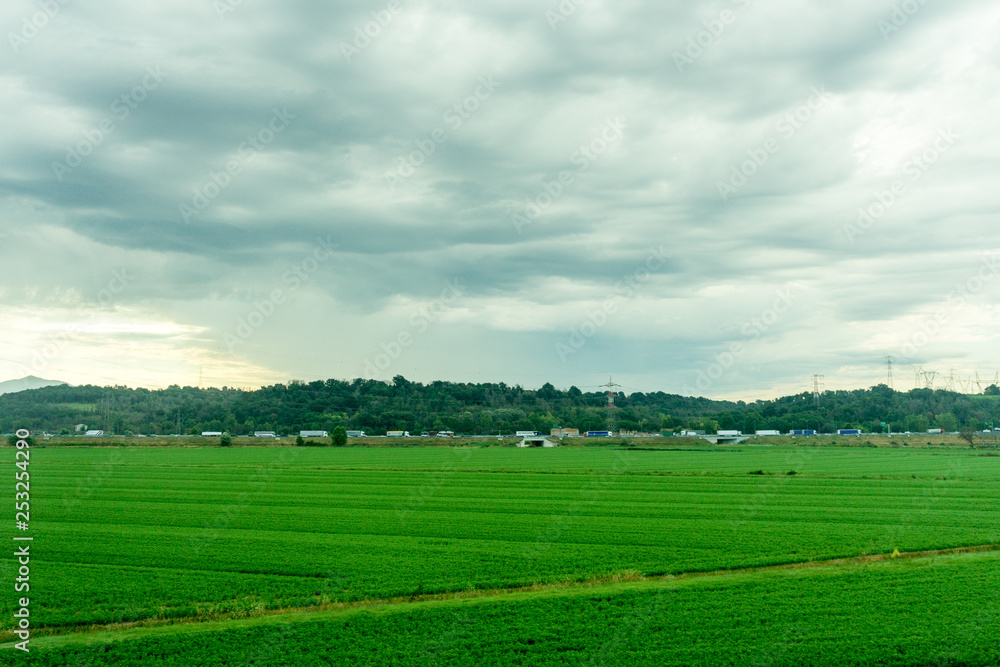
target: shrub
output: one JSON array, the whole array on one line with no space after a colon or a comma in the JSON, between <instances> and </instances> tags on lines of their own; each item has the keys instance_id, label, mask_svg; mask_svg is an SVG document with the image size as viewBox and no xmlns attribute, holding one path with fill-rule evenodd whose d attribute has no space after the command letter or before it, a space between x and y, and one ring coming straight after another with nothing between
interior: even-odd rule
<instances>
[{"instance_id":1,"label":"shrub","mask_svg":"<svg viewBox=\"0 0 1000 667\"><path fill-rule=\"evenodd\" d=\"M339 426L333 429L331 440L333 446L338 447L342 447L347 445L347 435L346 428Z\"/></svg>"},{"instance_id":2,"label":"shrub","mask_svg":"<svg viewBox=\"0 0 1000 667\"><path fill-rule=\"evenodd\" d=\"M25 440L29 446L34 446L34 441L32 437L19 438L15 435L10 435L8 438L8 444L14 448L19 440Z\"/></svg>"},{"instance_id":3,"label":"shrub","mask_svg":"<svg viewBox=\"0 0 1000 667\"><path fill-rule=\"evenodd\" d=\"M220 437L220 446L227 447L231 446L231 442L232 442L230 434L228 432L224 432Z\"/></svg>"}]
</instances>

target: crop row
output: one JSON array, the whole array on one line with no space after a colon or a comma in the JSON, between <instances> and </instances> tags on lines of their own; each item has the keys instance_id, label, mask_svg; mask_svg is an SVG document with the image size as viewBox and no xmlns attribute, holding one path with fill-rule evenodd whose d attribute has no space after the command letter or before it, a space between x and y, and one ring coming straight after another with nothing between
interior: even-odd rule
<instances>
[{"instance_id":1,"label":"crop row","mask_svg":"<svg viewBox=\"0 0 1000 667\"><path fill-rule=\"evenodd\" d=\"M1000 661L1000 557L992 553L913 561L686 580L655 585L641 584L497 599L414 605L332 614L317 620L283 621L279 616L248 627L196 633L182 627L115 641L72 642L34 649L30 665L144 666L149 665L194 667L224 664L340 665L353 664L404 665L427 664L695 666L700 665L994 665ZM28 658L17 656L14 665L29 665Z\"/></svg>"},{"instance_id":2,"label":"crop row","mask_svg":"<svg viewBox=\"0 0 1000 667\"><path fill-rule=\"evenodd\" d=\"M108 451L90 450L90 466L79 450L33 468L33 587L40 592L36 623L53 626L306 605L324 602L515 586L566 579L584 579L632 570L649 574L733 568L903 550L915 550L1000 542L1000 487L973 479L836 479L790 476L704 476L591 474L489 473L334 469L292 463L268 473L256 463L280 450L162 450L143 453L143 462L101 464ZM0 574L8 581L16 563L0 557ZM0 599L0 615L9 620L12 597ZM457 458L453 450L429 450L440 459ZM365 450L377 464L388 450ZM589 460L590 450L562 451ZM229 455L237 467L217 463ZM892 452L900 459L912 458L909 452Z\"/></svg>"},{"instance_id":3,"label":"crop row","mask_svg":"<svg viewBox=\"0 0 1000 667\"><path fill-rule=\"evenodd\" d=\"M509 587L563 579L581 579L631 570L653 574L752 566L902 550L926 549L997 541L997 529L945 528L941 526L811 522L754 519L735 528L730 522L694 519L616 525L596 516L537 521L530 530L515 522L504 539L468 538L472 515L435 513L433 520L446 522L449 536L382 535L373 525L373 534L348 534L229 528L217 531L165 526L54 523L48 525L37 544L36 585L44 592L37 622L52 625L115 621L124 608L131 617L192 615L192 609L239 606L284 607L325 601L392 597L412 594ZM13 568L13 561L5 560L1 569Z\"/></svg>"},{"instance_id":4,"label":"crop row","mask_svg":"<svg viewBox=\"0 0 1000 667\"><path fill-rule=\"evenodd\" d=\"M619 470L631 473L705 473L741 475L753 470L782 475L790 470L809 475L859 477L865 476L936 477L1000 480L1000 458L993 453L965 449L952 451L929 450L786 447L711 448L679 451L641 451L568 447L544 450L455 448L246 448L138 449L126 448L70 449L47 448L34 451L46 469L66 468L85 473L98 468L125 465L131 468L193 470L206 467L236 471L263 468L294 470L314 469L527 472L563 473Z\"/></svg>"}]
</instances>

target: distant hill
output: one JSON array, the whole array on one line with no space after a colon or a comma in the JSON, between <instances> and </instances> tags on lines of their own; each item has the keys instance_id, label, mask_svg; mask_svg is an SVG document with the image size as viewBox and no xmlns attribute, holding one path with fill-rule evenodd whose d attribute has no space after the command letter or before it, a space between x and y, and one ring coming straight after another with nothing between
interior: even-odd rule
<instances>
[{"instance_id":1,"label":"distant hill","mask_svg":"<svg viewBox=\"0 0 1000 667\"><path fill-rule=\"evenodd\" d=\"M28 376L23 378L19 379L0 382L0 395L8 393L13 393L32 389L36 389L49 386L54 386L67 385L67 383L60 381L42 379L34 376Z\"/></svg>"}]
</instances>

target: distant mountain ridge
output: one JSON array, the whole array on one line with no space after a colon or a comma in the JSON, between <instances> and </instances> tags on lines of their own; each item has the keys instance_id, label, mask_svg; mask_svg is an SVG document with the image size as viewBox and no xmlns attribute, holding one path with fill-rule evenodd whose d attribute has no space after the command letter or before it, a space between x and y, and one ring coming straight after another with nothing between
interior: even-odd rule
<instances>
[{"instance_id":1,"label":"distant mountain ridge","mask_svg":"<svg viewBox=\"0 0 1000 667\"><path fill-rule=\"evenodd\" d=\"M26 390L42 388L42 387L53 386L67 385L68 383L61 381L44 379L33 376L28 376L18 379L0 382L0 395L7 393L14 393Z\"/></svg>"}]
</instances>

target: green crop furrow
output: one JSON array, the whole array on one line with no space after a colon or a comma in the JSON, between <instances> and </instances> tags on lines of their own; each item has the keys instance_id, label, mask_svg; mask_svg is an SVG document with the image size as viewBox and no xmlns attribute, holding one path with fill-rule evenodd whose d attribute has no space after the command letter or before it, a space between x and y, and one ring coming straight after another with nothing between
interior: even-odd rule
<instances>
[{"instance_id":1,"label":"green crop furrow","mask_svg":"<svg viewBox=\"0 0 1000 667\"><path fill-rule=\"evenodd\" d=\"M264 611L356 601L582 581L619 574L649 576L798 563L859 555L1000 543L1000 467L994 459L927 451L751 449L720 451L650 452L564 449L547 452L514 450L270 449L39 450L32 467L33 587L39 590L33 623L47 629L149 620L261 615ZM0 628L11 628L13 599L0 598ZM16 562L0 555L0 577L13 573Z\"/></svg>"},{"instance_id":2,"label":"green crop furrow","mask_svg":"<svg viewBox=\"0 0 1000 667\"><path fill-rule=\"evenodd\" d=\"M729 576L599 585L466 599L440 600L392 605L39 638L30 657L12 657L13 665L63 665L72 660L91 666L143 664L147 659L163 665L215 666L222 655L233 664L368 664L391 665L434 664L589 664L642 666L738 664L753 665L992 665L1000 662L1000 553L990 552L901 561L734 574Z\"/></svg>"}]
</instances>

